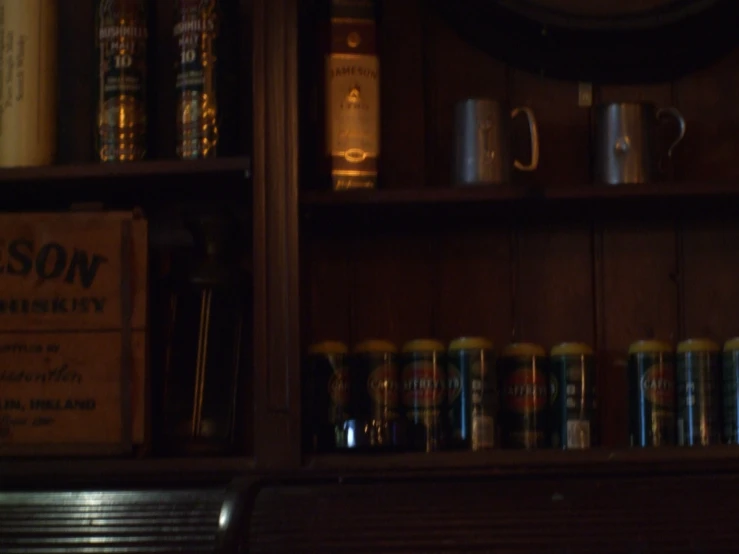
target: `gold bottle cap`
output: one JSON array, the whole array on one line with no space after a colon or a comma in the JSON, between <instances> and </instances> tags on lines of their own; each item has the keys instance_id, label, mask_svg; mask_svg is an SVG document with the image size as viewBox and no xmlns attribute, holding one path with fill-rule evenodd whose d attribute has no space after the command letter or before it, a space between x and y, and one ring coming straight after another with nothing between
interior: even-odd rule
<instances>
[{"instance_id":1,"label":"gold bottle cap","mask_svg":"<svg viewBox=\"0 0 739 554\"><path fill-rule=\"evenodd\" d=\"M348 347L344 343L339 341L328 340L313 344L309 348L309 354L344 354L348 353Z\"/></svg>"},{"instance_id":2,"label":"gold bottle cap","mask_svg":"<svg viewBox=\"0 0 739 554\"><path fill-rule=\"evenodd\" d=\"M415 339L405 343L403 347L403 352L445 352L445 347L440 341L433 339Z\"/></svg>"},{"instance_id":3,"label":"gold bottle cap","mask_svg":"<svg viewBox=\"0 0 739 554\"><path fill-rule=\"evenodd\" d=\"M579 342L564 342L552 347L550 352L550 356L568 356L591 355L593 354L593 350L588 344Z\"/></svg>"},{"instance_id":4,"label":"gold bottle cap","mask_svg":"<svg viewBox=\"0 0 739 554\"><path fill-rule=\"evenodd\" d=\"M460 337L451 341L448 348L449 351L455 351L467 349L493 349L492 342L485 338L481 337Z\"/></svg>"},{"instance_id":5,"label":"gold bottle cap","mask_svg":"<svg viewBox=\"0 0 739 554\"><path fill-rule=\"evenodd\" d=\"M521 356L530 357L538 356L542 357L546 356L546 352L543 347L537 344L521 342L522 343L511 343L504 348L501 355L505 357L517 357Z\"/></svg>"},{"instance_id":6,"label":"gold bottle cap","mask_svg":"<svg viewBox=\"0 0 739 554\"><path fill-rule=\"evenodd\" d=\"M367 339L355 345L354 352L357 353L397 353L397 347L390 341L379 339Z\"/></svg>"},{"instance_id":7,"label":"gold bottle cap","mask_svg":"<svg viewBox=\"0 0 739 554\"><path fill-rule=\"evenodd\" d=\"M680 342L677 347L677 352L680 354L694 352L718 352L720 349L719 345L715 342L706 338L692 338Z\"/></svg>"},{"instance_id":8,"label":"gold bottle cap","mask_svg":"<svg viewBox=\"0 0 739 554\"><path fill-rule=\"evenodd\" d=\"M670 353L674 350L672 346L669 342L652 339L648 339L646 340L640 340L635 342L630 345L628 351L629 355L641 353L651 353L655 352L666 353Z\"/></svg>"},{"instance_id":9,"label":"gold bottle cap","mask_svg":"<svg viewBox=\"0 0 739 554\"><path fill-rule=\"evenodd\" d=\"M739 350L739 337L733 337L735 338L728 339L725 343L723 348L725 352Z\"/></svg>"}]
</instances>

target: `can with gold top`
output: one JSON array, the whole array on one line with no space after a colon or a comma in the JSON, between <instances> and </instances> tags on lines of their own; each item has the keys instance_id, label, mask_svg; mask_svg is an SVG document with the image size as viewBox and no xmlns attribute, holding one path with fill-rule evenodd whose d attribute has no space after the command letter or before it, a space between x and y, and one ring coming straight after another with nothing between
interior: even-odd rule
<instances>
[{"instance_id":1,"label":"can with gold top","mask_svg":"<svg viewBox=\"0 0 739 554\"><path fill-rule=\"evenodd\" d=\"M550 403L552 410L551 423L553 448L578 449L589 448L598 444L598 431L596 417L597 402L596 397L596 377L595 358L591 347L583 343L568 342L554 346L550 352L550 368L551 372Z\"/></svg>"},{"instance_id":2,"label":"can with gold top","mask_svg":"<svg viewBox=\"0 0 739 554\"><path fill-rule=\"evenodd\" d=\"M451 448L469 449L476 451L496 447L497 405L497 389L495 375L495 353L491 342L485 338L473 337L462 337L454 340L449 345L447 359L447 393L449 408L449 444Z\"/></svg>"},{"instance_id":3,"label":"can with gold top","mask_svg":"<svg viewBox=\"0 0 739 554\"><path fill-rule=\"evenodd\" d=\"M657 340L641 340L631 344L629 348L628 376L629 388L629 432L631 445L641 447L674 445L676 432L675 399L676 392L673 347L668 343Z\"/></svg>"},{"instance_id":4,"label":"can with gold top","mask_svg":"<svg viewBox=\"0 0 739 554\"><path fill-rule=\"evenodd\" d=\"M399 379L397 349L393 343L385 340L365 340L355 346L351 361L350 384L351 397L349 418L345 424L347 448L379 450L395 450L403 447L405 442L404 422L400 419L399 392Z\"/></svg>"},{"instance_id":5,"label":"can with gold top","mask_svg":"<svg viewBox=\"0 0 739 554\"><path fill-rule=\"evenodd\" d=\"M679 445L694 446L719 444L721 440L720 411L721 402L719 356L720 348L713 340L702 338L693 338L678 343L676 368L677 386L677 436Z\"/></svg>"},{"instance_id":6,"label":"can with gold top","mask_svg":"<svg viewBox=\"0 0 739 554\"><path fill-rule=\"evenodd\" d=\"M344 343L337 341L325 341L310 345L303 374L302 396L303 431L304 451L327 452L346 446L346 438L344 430L344 424L348 416L349 398L348 348Z\"/></svg>"},{"instance_id":7,"label":"can with gold top","mask_svg":"<svg viewBox=\"0 0 739 554\"><path fill-rule=\"evenodd\" d=\"M540 345L529 343L513 343L504 348L498 360L497 367L500 396L500 418L503 447L533 449L550 446L549 397L550 375L545 351Z\"/></svg>"},{"instance_id":8,"label":"can with gold top","mask_svg":"<svg viewBox=\"0 0 739 554\"><path fill-rule=\"evenodd\" d=\"M728 444L739 444L739 337L735 337L725 342L723 350L722 376L723 388L723 439Z\"/></svg>"},{"instance_id":9,"label":"can with gold top","mask_svg":"<svg viewBox=\"0 0 739 554\"><path fill-rule=\"evenodd\" d=\"M445 366L445 347L441 342L430 339L419 339L407 342L403 348L402 391L403 405L408 426L408 445L410 449L430 452L444 449L447 436L447 412L448 408L447 387L447 374Z\"/></svg>"}]
</instances>

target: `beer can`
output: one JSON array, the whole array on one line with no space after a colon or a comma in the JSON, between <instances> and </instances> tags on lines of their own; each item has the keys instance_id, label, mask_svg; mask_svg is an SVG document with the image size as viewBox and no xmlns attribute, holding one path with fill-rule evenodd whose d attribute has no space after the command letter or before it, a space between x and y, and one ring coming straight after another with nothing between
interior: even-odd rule
<instances>
[{"instance_id":1,"label":"beer can","mask_svg":"<svg viewBox=\"0 0 739 554\"><path fill-rule=\"evenodd\" d=\"M549 394L550 378L545 350L539 345L528 343L513 343L503 349L497 365L500 396L500 421L502 429L502 447L532 449L548 447L550 443L549 408Z\"/></svg>"},{"instance_id":2,"label":"beer can","mask_svg":"<svg viewBox=\"0 0 739 554\"><path fill-rule=\"evenodd\" d=\"M720 414L721 399L719 357L720 347L709 339L695 338L679 342L677 349L677 423L678 445L690 446L719 444L721 439Z\"/></svg>"},{"instance_id":3,"label":"beer can","mask_svg":"<svg viewBox=\"0 0 739 554\"><path fill-rule=\"evenodd\" d=\"M670 344L656 340L640 340L630 345L629 350L628 375L629 389L629 429L631 446L642 447L675 445L675 376L673 350Z\"/></svg>"},{"instance_id":4,"label":"beer can","mask_svg":"<svg viewBox=\"0 0 739 554\"><path fill-rule=\"evenodd\" d=\"M393 343L385 340L365 340L356 345L351 359L350 382L350 414L345 424L347 448L379 450L396 449L403 446L405 441L404 425L400 419L399 406L399 379L397 349Z\"/></svg>"},{"instance_id":5,"label":"beer can","mask_svg":"<svg viewBox=\"0 0 739 554\"><path fill-rule=\"evenodd\" d=\"M723 393L723 434L724 441L728 444L739 444L739 336L726 341L723 350L722 377L723 385L722 389Z\"/></svg>"},{"instance_id":6,"label":"beer can","mask_svg":"<svg viewBox=\"0 0 739 554\"><path fill-rule=\"evenodd\" d=\"M344 343L336 341L324 341L310 346L303 374L303 403L302 410L303 416L304 450L316 452L327 452L346 446L344 423L347 419L350 394L348 364L348 348Z\"/></svg>"},{"instance_id":7,"label":"beer can","mask_svg":"<svg viewBox=\"0 0 739 554\"><path fill-rule=\"evenodd\" d=\"M440 450L445 446L448 402L447 397L447 373L445 367L445 347L441 342L430 339L418 339L406 343L403 348L403 364L402 375L403 405L408 425L408 445L410 449L429 452Z\"/></svg>"},{"instance_id":8,"label":"beer can","mask_svg":"<svg viewBox=\"0 0 739 554\"><path fill-rule=\"evenodd\" d=\"M462 337L454 340L449 345L447 359L447 393L449 409L450 447L470 450L476 451L496 447L497 401L497 391L495 375L495 354L491 342L484 338L472 337Z\"/></svg>"},{"instance_id":9,"label":"beer can","mask_svg":"<svg viewBox=\"0 0 739 554\"><path fill-rule=\"evenodd\" d=\"M597 404L596 395L596 376L595 359L591 347L582 343L561 343L550 350L550 362L551 380L550 393L552 440L552 447L567 449L583 449L598 445L598 431L595 417Z\"/></svg>"}]
</instances>

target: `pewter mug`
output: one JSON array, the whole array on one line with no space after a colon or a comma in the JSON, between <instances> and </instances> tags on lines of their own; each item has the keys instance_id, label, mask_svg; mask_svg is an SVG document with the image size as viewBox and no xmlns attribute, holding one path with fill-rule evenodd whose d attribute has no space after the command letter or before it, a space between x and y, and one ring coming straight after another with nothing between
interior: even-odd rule
<instances>
[{"instance_id":1,"label":"pewter mug","mask_svg":"<svg viewBox=\"0 0 739 554\"><path fill-rule=\"evenodd\" d=\"M672 107L658 109L651 103L608 103L595 106L594 129L594 177L596 182L610 185L648 183L654 180L659 170L661 156L657 155L656 140L658 124L667 117L672 117L678 122L679 128L678 136L669 147L666 154L667 159L671 158L674 149L684 137L686 128L685 120L678 110Z\"/></svg>"},{"instance_id":2,"label":"pewter mug","mask_svg":"<svg viewBox=\"0 0 739 554\"><path fill-rule=\"evenodd\" d=\"M539 148L538 129L533 111L525 106L511 110L503 103L489 99L468 99L455 104L455 125L453 175L454 185L478 185L506 183L510 181L511 165L522 171L533 171L538 167L539 157ZM531 160L529 164L524 164L517 160L510 162L510 122L520 114L526 115L531 143Z\"/></svg>"}]
</instances>

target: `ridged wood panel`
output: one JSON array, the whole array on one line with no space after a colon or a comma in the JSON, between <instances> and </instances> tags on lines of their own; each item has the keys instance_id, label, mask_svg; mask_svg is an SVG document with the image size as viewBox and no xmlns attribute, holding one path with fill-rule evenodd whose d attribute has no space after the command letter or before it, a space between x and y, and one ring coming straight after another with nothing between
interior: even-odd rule
<instances>
[{"instance_id":1,"label":"ridged wood panel","mask_svg":"<svg viewBox=\"0 0 739 554\"><path fill-rule=\"evenodd\" d=\"M586 554L736 553L739 540L736 500L739 489L739 475L694 476L668 475L649 477L612 477L600 479L560 478L513 479L480 481L438 481L307 484L266 488L257 495L251 519L249 552L253 554L344 553L415 553L529 553Z\"/></svg>"}]
</instances>

